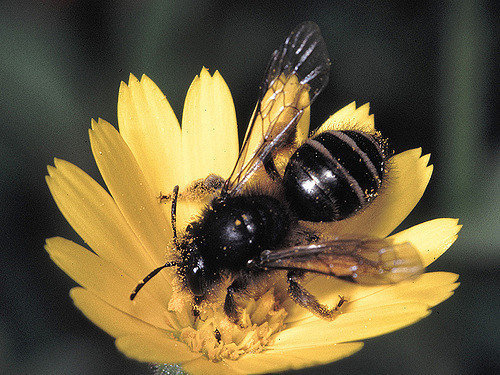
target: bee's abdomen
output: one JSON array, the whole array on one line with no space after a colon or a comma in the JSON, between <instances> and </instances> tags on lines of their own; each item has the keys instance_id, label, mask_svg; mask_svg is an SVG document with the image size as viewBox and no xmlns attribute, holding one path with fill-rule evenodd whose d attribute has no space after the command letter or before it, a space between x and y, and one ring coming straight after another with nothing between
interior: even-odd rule
<instances>
[{"instance_id":1,"label":"bee's abdomen","mask_svg":"<svg viewBox=\"0 0 500 375\"><path fill-rule=\"evenodd\" d=\"M310 221L335 221L345 219L368 203L375 194L381 183L384 170L385 154L380 139L370 134L358 131L326 131L310 139L299 148L291 158L286 168L283 181L286 195L289 202L299 219Z\"/></svg>"}]
</instances>

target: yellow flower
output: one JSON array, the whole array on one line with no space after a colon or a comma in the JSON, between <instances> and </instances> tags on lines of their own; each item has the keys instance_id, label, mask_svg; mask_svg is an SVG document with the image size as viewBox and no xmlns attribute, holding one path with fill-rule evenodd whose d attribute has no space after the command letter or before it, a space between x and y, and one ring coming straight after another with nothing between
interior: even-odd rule
<instances>
[{"instance_id":1,"label":"yellow flower","mask_svg":"<svg viewBox=\"0 0 500 375\"><path fill-rule=\"evenodd\" d=\"M215 173L227 179L237 158L238 146L235 110L229 89L218 71L212 77L205 68L193 82L187 94L182 120L182 130L168 102L157 86L146 75L139 81L131 75L128 85L121 83L118 105L119 132L104 120L93 121L90 136L92 150L108 191L77 167L66 161L55 159L55 167L49 166L48 186L62 213L92 251L66 239L58 237L47 239L46 248L55 263L81 286L70 290L74 303L89 319L116 339L117 348L131 358L159 364L170 363L180 364L190 374L212 373L225 374L274 372L328 363L351 355L363 347L361 340L387 333L414 323L427 316L430 308L450 297L457 286L457 275L444 272L426 273L417 278L388 286L365 286L322 276L310 277L302 284L322 302L332 306L338 303L340 294L347 299L339 316L332 321L321 320L287 298L285 282L276 284L257 300L250 299L243 314L245 329L230 323L219 304L207 306L199 318L194 318L190 299L178 291L175 269L165 269L152 279L133 302L128 298L138 282L152 270L165 262L167 247L172 239L169 204L159 204L158 195L172 191L174 185L186 186L192 181ZM386 237L404 220L420 199L430 179L433 166L428 166L429 155L421 156L421 149L413 149L392 157L386 185L371 205L359 214L329 226L336 236L357 236ZM411 242L419 252L426 266L439 257L455 240L460 227L455 219L437 219L416 226L391 236L395 242ZM343 126L374 129L374 120L367 103L358 108L352 103L330 117L322 128ZM185 225L201 205L180 200L179 205L179 227ZM309 127L308 113L302 120Z\"/></svg>"}]
</instances>

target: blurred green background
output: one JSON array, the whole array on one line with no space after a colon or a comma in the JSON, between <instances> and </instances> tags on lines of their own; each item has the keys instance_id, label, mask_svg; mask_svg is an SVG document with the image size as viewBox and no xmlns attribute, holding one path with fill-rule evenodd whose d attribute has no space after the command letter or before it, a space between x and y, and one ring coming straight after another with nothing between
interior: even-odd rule
<instances>
[{"instance_id":1,"label":"blurred green background","mask_svg":"<svg viewBox=\"0 0 500 375\"><path fill-rule=\"evenodd\" d=\"M458 217L464 227L456 244L429 269L458 272L462 284L453 297L435 308L429 318L401 331L367 341L364 350L350 358L314 369L313 373L388 374L500 374L500 214L499 39L499 3L495 1L433 1L337 2L329 1L263 2L254 6L245 1L176 0L172 1L130 0L113 1L45 0L0 3L0 127L1 209L0 374L145 374L149 367L126 358L114 348L113 339L91 324L72 304L67 291L76 284L53 264L43 249L44 238L59 235L81 242L59 212L45 185L46 164L52 164L54 156L73 162L101 181L90 151L87 132L91 118L102 117L116 125L116 106L119 83L131 72L140 77L144 72L158 84L180 118L185 92L202 66L221 71L233 95L242 132L254 108L258 87L271 53L297 24L306 20L316 21L322 31L333 62L329 85L312 106L313 127L321 124L331 113L354 100L359 104L369 101L378 126L397 152L422 146L435 166L433 178L423 199L402 227L439 217Z\"/></svg>"}]
</instances>

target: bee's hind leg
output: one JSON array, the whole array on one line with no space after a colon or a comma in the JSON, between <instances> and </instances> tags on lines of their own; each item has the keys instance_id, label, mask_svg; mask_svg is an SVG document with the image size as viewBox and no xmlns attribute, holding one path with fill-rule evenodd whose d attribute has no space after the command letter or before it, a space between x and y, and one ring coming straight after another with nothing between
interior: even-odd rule
<instances>
[{"instance_id":1,"label":"bee's hind leg","mask_svg":"<svg viewBox=\"0 0 500 375\"><path fill-rule=\"evenodd\" d=\"M346 300L342 297L340 302L333 308L331 309L327 306L319 303L317 299L303 287L298 283L302 275L295 271L289 271L287 277L288 282L289 284L288 291L291 298L294 302L310 311L315 315L326 320L332 320L341 313L339 309Z\"/></svg>"}]
</instances>

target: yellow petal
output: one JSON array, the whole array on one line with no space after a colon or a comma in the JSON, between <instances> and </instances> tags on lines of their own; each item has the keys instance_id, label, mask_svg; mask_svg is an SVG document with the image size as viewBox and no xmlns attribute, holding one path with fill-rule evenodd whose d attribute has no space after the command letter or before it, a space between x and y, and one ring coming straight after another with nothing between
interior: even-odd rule
<instances>
[{"instance_id":1,"label":"yellow petal","mask_svg":"<svg viewBox=\"0 0 500 375\"><path fill-rule=\"evenodd\" d=\"M247 354L236 361L225 361L232 367L243 373L248 374L267 373L297 369L326 364L349 356L357 352L363 347L363 343L344 343L340 344L305 345L299 348L285 348L271 347L263 353ZM303 336L301 342L308 341L307 336Z\"/></svg>"},{"instance_id":2,"label":"yellow petal","mask_svg":"<svg viewBox=\"0 0 500 375\"><path fill-rule=\"evenodd\" d=\"M45 248L50 255L52 260L65 272L78 283L114 307L122 311L163 329L172 329L167 323L163 314L169 314L166 310L166 305L162 306L159 302L159 298L150 294L154 289L153 285L149 285L133 302L129 299L130 294L137 284L137 281L109 262L73 242L60 237L47 239ZM163 290L159 290L160 294L171 288L161 277L157 279L163 281Z\"/></svg>"},{"instance_id":3,"label":"yellow petal","mask_svg":"<svg viewBox=\"0 0 500 375\"><path fill-rule=\"evenodd\" d=\"M184 184L189 183L194 180L207 177L212 172L227 179L233 168L238 154L238 139L236 117L233 101L228 87L217 70L211 78L207 69L203 68L199 76L194 79L188 91L185 102L182 121L182 133L183 167L185 174Z\"/></svg>"},{"instance_id":4,"label":"yellow petal","mask_svg":"<svg viewBox=\"0 0 500 375\"><path fill-rule=\"evenodd\" d=\"M171 363L180 364L200 357L202 353L194 353L184 344L176 340L167 338L168 336L158 331L154 331L146 334L138 334L122 336L118 337L115 343L119 350L129 357L143 362L162 363Z\"/></svg>"},{"instance_id":5,"label":"yellow petal","mask_svg":"<svg viewBox=\"0 0 500 375\"><path fill-rule=\"evenodd\" d=\"M389 237L396 243L411 242L414 247L418 249L426 267L440 256L454 243L457 238L457 234L463 225L458 225L458 219L453 219L443 218L429 221L412 227Z\"/></svg>"},{"instance_id":6,"label":"yellow petal","mask_svg":"<svg viewBox=\"0 0 500 375\"><path fill-rule=\"evenodd\" d=\"M132 277L140 279L157 263L145 256L146 251L124 218L115 202L101 186L83 171L71 163L55 158L55 167L48 166L49 175L46 179L50 190L59 208L70 224L82 238L98 255L114 264Z\"/></svg>"},{"instance_id":7,"label":"yellow petal","mask_svg":"<svg viewBox=\"0 0 500 375\"><path fill-rule=\"evenodd\" d=\"M348 312L374 308L392 303L396 301L400 303L422 303L432 307L442 302L450 297L459 284L457 283L458 275L446 272L430 272L422 275L415 279L388 286L383 286L359 288L353 294L349 296L349 301L344 307L343 311L347 314Z\"/></svg>"},{"instance_id":8,"label":"yellow petal","mask_svg":"<svg viewBox=\"0 0 500 375\"><path fill-rule=\"evenodd\" d=\"M134 334L154 334L158 332L168 335L168 332L160 329L120 310L112 306L93 293L77 286L70 291L70 295L76 305L92 322L112 336L116 338L122 336Z\"/></svg>"},{"instance_id":9,"label":"yellow petal","mask_svg":"<svg viewBox=\"0 0 500 375\"><path fill-rule=\"evenodd\" d=\"M347 219L332 223L323 223L315 224L314 229L332 237L387 237L406 217L411 212L422 196L429 181L432 173L432 165L428 167L429 155L421 156L421 148L406 151L396 155L390 159L388 173L377 197L362 211ZM311 225L304 221L305 226Z\"/></svg>"},{"instance_id":10,"label":"yellow petal","mask_svg":"<svg viewBox=\"0 0 500 375\"><path fill-rule=\"evenodd\" d=\"M145 254L158 266L165 262L167 245L172 236L170 224L164 215L158 200L158 192L153 191L144 176L132 153L116 129L107 122L100 119L99 123L92 122L92 128L89 132L93 154L102 176L110 192L126 220L146 250Z\"/></svg>"},{"instance_id":11,"label":"yellow petal","mask_svg":"<svg viewBox=\"0 0 500 375\"><path fill-rule=\"evenodd\" d=\"M128 86L123 82L120 87L118 102L118 120L120 133L134 155L145 177L155 194L171 192L175 184L181 184L183 160L181 154L181 130L175 114L164 95L151 79L143 75L140 82L131 74Z\"/></svg>"},{"instance_id":12,"label":"yellow petal","mask_svg":"<svg viewBox=\"0 0 500 375\"><path fill-rule=\"evenodd\" d=\"M119 349L124 351L125 354L133 358L141 360L150 353L151 348L146 346L139 346L134 349L129 347L135 337L150 343L162 344L158 349L163 351L163 358L160 362L174 362L177 360L186 360L194 358L200 355L199 353L192 353L185 345L174 339L169 339L169 333L144 322L113 307L90 292L81 288L73 288L70 294L73 299L76 306L95 324L112 336L116 338L124 338L120 344L118 339L117 344Z\"/></svg>"},{"instance_id":13,"label":"yellow petal","mask_svg":"<svg viewBox=\"0 0 500 375\"><path fill-rule=\"evenodd\" d=\"M307 338L308 344L313 345L344 342L360 340L388 333L412 324L429 315L429 311L426 304L409 302L383 306L379 306L368 309L341 314L332 321L328 321L315 318L305 322L304 321L291 324L291 327L281 332L277 338L274 347L279 348L287 348L302 347L304 338Z\"/></svg>"},{"instance_id":14,"label":"yellow petal","mask_svg":"<svg viewBox=\"0 0 500 375\"><path fill-rule=\"evenodd\" d=\"M329 117L328 119L314 134L318 134L327 130L357 130L371 133L375 133L374 120L374 115L369 113L369 102L356 109L356 103L352 102Z\"/></svg>"}]
</instances>

